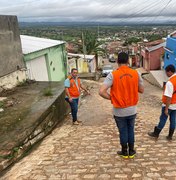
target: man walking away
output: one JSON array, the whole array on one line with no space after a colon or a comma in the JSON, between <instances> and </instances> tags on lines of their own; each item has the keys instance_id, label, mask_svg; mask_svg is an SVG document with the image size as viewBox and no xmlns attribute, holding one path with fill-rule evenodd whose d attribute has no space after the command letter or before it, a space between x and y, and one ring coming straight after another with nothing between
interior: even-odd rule
<instances>
[{"instance_id":1,"label":"man walking away","mask_svg":"<svg viewBox=\"0 0 176 180\"><path fill-rule=\"evenodd\" d=\"M153 132L149 132L148 135L152 137L158 138L161 131L164 127L167 120L168 116L170 117L170 122L169 133L167 137L166 136L167 140L172 140L173 135L175 130L176 116L176 80L175 67L172 65L168 65L165 69L166 74L169 78L169 79L164 87L164 90L162 100L163 104L162 105L162 109L160 117L160 120L157 126L154 127L154 131Z\"/></svg>"},{"instance_id":2,"label":"man walking away","mask_svg":"<svg viewBox=\"0 0 176 180\"><path fill-rule=\"evenodd\" d=\"M135 70L131 69L128 65L128 56L129 55L124 52L120 52L118 56L118 64L119 68L108 75L105 80L103 84L100 88L99 93L103 98L110 100L113 105L113 112L115 121L117 126L119 130L120 138L121 150L116 153L124 158L133 158L136 153L134 149L134 144L135 140L134 135L134 127L137 110L138 96L138 92L142 93L144 92L143 81L139 73ZM108 92L109 87L110 89L110 95Z\"/></svg>"}]
</instances>

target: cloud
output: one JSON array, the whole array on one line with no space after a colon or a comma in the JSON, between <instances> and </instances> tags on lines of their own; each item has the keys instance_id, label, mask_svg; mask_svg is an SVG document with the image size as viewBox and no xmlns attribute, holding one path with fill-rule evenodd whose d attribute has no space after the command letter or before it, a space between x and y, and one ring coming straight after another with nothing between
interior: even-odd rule
<instances>
[{"instance_id":1,"label":"cloud","mask_svg":"<svg viewBox=\"0 0 176 180\"><path fill-rule=\"evenodd\" d=\"M122 0L124 1L118 0L96 0L92 1L88 0L49 0L51 1L45 0L26 0L28 1L20 0L13 0L13 2L8 2L4 0L1 0L0 14L17 15L21 21L91 21L89 22L106 20L114 22L118 21L123 19L127 21L136 19L136 20L141 18L147 19L157 17L157 20L162 19L160 20L167 19L171 19L176 20L176 10L175 12L176 4L172 1L167 1L159 0L157 1L153 0L147 1L149 0Z\"/></svg>"}]
</instances>

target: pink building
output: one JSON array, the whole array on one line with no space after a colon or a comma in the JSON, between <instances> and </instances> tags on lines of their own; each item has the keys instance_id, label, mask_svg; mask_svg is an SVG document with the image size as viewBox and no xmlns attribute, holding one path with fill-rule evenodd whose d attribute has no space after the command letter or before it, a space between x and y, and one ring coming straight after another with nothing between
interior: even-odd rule
<instances>
[{"instance_id":1,"label":"pink building","mask_svg":"<svg viewBox=\"0 0 176 180\"><path fill-rule=\"evenodd\" d=\"M166 43L162 41L162 44L161 41L154 41L152 45L152 42L151 42L147 44L146 45L146 46L141 49L141 52L142 60L141 64L144 69L148 71L153 70L157 70L161 69L161 57L163 56L164 52L164 48L166 45ZM159 42L159 44L156 44L156 42Z\"/></svg>"},{"instance_id":2,"label":"pink building","mask_svg":"<svg viewBox=\"0 0 176 180\"><path fill-rule=\"evenodd\" d=\"M139 51L140 53L139 46L137 44L133 44L132 47L131 57L132 61L132 67L140 67L140 60Z\"/></svg>"}]
</instances>

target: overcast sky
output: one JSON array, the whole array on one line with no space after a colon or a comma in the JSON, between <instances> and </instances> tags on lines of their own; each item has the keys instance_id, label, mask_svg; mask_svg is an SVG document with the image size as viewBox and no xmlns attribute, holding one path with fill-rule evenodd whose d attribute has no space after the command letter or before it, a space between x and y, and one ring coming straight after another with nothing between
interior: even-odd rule
<instances>
[{"instance_id":1,"label":"overcast sky","mask_svg":"<svg viewBox=\"0 0 176 180\"><path fill-rule=\"evenodd\" d=\"M83 21L90 22L136 22L140 23L145 22L153 22L155 23L163 21L176 21L176 0L12 0L14 1L1 0L0 11L0 15L17 15L19 21L27 22L30 21L39 21L62 22L81 22Z\"/></svg>"}]
</instances>

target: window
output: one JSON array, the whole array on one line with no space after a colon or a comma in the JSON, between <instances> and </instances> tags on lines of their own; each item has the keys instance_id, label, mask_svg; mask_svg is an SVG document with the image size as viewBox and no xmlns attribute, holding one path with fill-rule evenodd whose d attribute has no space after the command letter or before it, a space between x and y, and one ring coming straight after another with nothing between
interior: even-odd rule
<instances>
[{"instance_id":1,"label":"window","mask_svg":"<svg viewBox=\"0 0 176 180\"><path fill-rule=\"evenodd\" d=\"M166 59L168 59L168 61L170 57L168 53L166 55Z\"/></svg>"}]
</instances>

